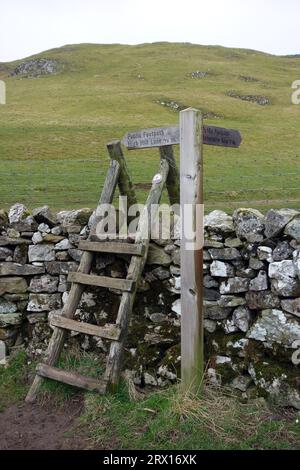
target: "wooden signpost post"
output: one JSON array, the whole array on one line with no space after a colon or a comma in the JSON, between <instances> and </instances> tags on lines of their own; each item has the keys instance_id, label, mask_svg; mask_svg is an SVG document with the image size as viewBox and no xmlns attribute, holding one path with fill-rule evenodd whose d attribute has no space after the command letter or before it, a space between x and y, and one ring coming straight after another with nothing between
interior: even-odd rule
<instances>
[{"instance_id":1,"label":"wooden signpost post","mask_svg":"<svg viewBox=\"0 0 300 470\"><path fill-rule=\"evenodd\" d=\"M203 144L227 147L238 148L241 143L240 131L212 126L203 126L201 113L197 110L190 108L180 112L180 126L148 129L127 133L123 140L123 144L130 150L156 147L160 147L160 155L169 161L171 172L166 183L171 203L179 202L179 175L172 152L172 145L180 144L180 204L182 212L181 265L181 381L184 389L193 393L197 393L201 387L204 369L203 320L203 244L196 243L200 233L204 238L203 207ZM191 250L191 243L195 244ZM189 234L193 233L192 240ZM188 208L187 213L184 207Z\"/></svg>"}]
</instances>

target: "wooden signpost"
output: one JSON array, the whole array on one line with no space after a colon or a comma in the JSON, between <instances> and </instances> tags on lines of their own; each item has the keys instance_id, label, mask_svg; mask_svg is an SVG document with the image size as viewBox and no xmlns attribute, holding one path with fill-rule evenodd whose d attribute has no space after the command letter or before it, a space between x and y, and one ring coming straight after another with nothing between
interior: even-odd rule
<instances>
[{"instance_id":1,"label":"wooden signpost","mask_svg":"<svg viewBox=\"0 0 300 470\"><path fill-rule=\"evenodd\" d=\"M173 155L172 145L180 144L180 204L182 212L181 265L181 382L184 389L196 394L201 388L204 370L203 309L203 244L196 243L195 248L191 250L191 242L195 244L198 234L204 235L203 211L199 218L199 208L203 208L203 144L227 147L238 148L241 143L240 131L212 126L203 126L201 113L195 109L190 108L180 112L180 127L168 127L148 129L127 133L122 142L129 150L156 147L160 147L160 155L172 162L170 166L172 172L167 181L167 186L171 203L179 199L179 175ZM183 207L189 206L188 216ZM190 226L187 234L185 229L188 222ZM188 234L194 233L192 241Z\"/></svg>"}]
</instances>

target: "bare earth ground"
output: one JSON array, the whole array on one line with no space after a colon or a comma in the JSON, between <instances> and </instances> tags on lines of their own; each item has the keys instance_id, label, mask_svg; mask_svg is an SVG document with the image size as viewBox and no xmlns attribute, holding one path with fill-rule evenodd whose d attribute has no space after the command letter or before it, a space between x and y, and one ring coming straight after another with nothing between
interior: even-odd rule
<instances>
[{"instance_id":1,"label":"bare earth ground","mask_svg":"<svg viewBox=\"0 0 300 470\"><path fill-rule=\"evenodd\" d=\"M66 407L62 407L55 409L50 405L34 405L22 404L10 406L0 414L0 450L65 450L69 449L76 450L86 449L86 441L78 436L74 436L71 431L76 419L80 414L82 407L81 401L77 399L68 403Z\"/></svg>"}]
</instances>

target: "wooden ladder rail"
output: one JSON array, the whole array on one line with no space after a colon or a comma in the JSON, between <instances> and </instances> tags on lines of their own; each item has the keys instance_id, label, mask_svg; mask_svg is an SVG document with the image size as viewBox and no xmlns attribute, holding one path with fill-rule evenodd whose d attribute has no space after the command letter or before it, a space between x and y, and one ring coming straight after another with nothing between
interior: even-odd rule
<instances>
[{"instance_id":1,"label":"wooden ladder rail","mask_svg":"<svg viewBox=\"0 0 300 470\"><path fill-rule=\"evenodd\" d=\"M161 181L158 183L153 182L146 204L140 218L136 239L136 243L142 243L144 246L143 256L132 256L131 262L129 266L127 277L126 279L136 281L134 288L131 292L124 292L121 299L116 324L122 332L119 341L113 341L111 344L106 366L104 377L105 382L109 384L110 391L114 391L118 385L121 369L122 359L129 322L140 278L147 259L150 237L150 217L156 216L156 212L151 209L152 205L158 205L160 201L163 189L167 179L169 171L169 165L166 159L162 159L160 169Z\"/></svg>"},{"instance_id":2,"label":"wooden ladder rail","mask_svg":"<svg viewBox=\"0 0 300 470\"><path fill-rule=\"evenodd\" d=\"M122 152L120 141L115 141L107 145L108 152L112 161L106 177L104 185L98 205L98 207L104 204L111 204L113 200L114 194L118 183L121 195L127 195L132 204L137 202L133 185L131 181L124 156ZM67 332L65 329L54 327L52 336L49 342L44 361L45 365L51 366L55 365L59 357L64 344ZM64 307L62 312L62 316L72 319L80 301L84 289L84 285L76 283L72 283L67 302ZM44 379L41 375L36 374L25 400L28 403L33 403L36 399L37 394ZM85 251L82 256L77 273L89 274L94 256L92 252ZM96 216L90 231L89 240L91 240L96 232L97 225L99 222L96 209Z\"/></svg>"}]
</instances>

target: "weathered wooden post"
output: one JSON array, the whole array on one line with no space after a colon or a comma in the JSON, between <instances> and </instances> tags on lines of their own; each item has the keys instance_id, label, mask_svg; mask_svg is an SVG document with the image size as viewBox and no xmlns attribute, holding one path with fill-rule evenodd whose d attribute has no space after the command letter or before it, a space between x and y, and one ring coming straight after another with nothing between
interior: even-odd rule
<instances>
[{"instance_id":1,"label":"weathered wooden post","mask_svg":"<svg viewBox=\"0 0 300 470\"><path fill-rule=\"evenodd\" d=\"M203 244L198 242L200 236L203 242L203 216L199 217L203 207L203 163L202 152L203 136L202 117L200 112L194 109L188 109L180 112L180 200L182 215L181 264L181 375L182 385L184 389L193 393L197 393L201 387L204 369L203 362L204 349L203 343ZM195 233L191 240L191 232Z\"/></svg>"}]
</instances>

